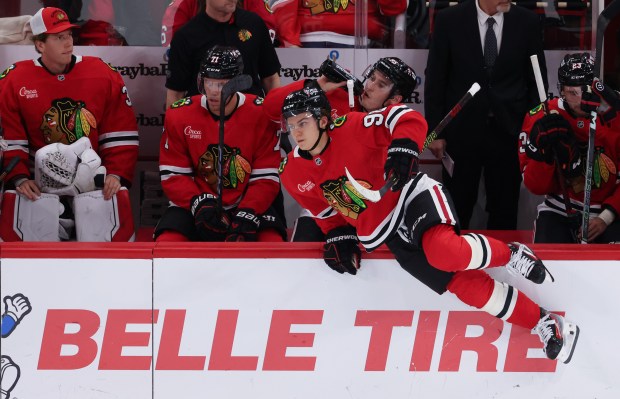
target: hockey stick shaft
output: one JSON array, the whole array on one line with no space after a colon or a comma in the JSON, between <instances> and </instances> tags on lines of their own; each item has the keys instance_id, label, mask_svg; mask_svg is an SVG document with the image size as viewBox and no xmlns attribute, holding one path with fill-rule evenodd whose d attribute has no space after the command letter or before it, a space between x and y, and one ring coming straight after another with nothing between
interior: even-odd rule
<instances>
[{"instance_id":1,"label":"hockey stick shaft","mask_svg":"<svg viewBox=\"0 0 620 399\"><path fill-rule=\"evenodd\" d=\"M422 152L428 147L463 108L480 89L480 86L476 81L463 96L444 117L434 129L428 135L423 145ZM377 191L367 189L362 186L350 175L349 171L345 168L346 175L358 192L364 197L374 202L376 202L393 186L396 181L394 177L388 179L384 185Z\"/></svg>"},{"instance_id":2,"label":"hockey stick shaft","mask_svg":"<svg viewBox=\"0 0 620 399\"><path fill-rule=\"evenodd\" d=\"M218 187L217 208L221 213L223 210L222 200L223 190L223 154L224 138L225 110L227 102L234 93L246 90L252 86L252 78L248 75L243 74L234 77L227 82L222 88L220 95L219 124L218 157Z\"/></svg>"}]
</instances>

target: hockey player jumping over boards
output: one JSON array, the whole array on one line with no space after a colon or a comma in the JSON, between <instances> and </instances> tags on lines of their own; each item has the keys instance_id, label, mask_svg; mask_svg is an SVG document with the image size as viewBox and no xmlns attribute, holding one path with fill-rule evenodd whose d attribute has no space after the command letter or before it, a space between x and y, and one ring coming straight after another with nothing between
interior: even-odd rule
<instances>
[{"instance_id":1,"label":"hockey player jumping over boards","mask_svg":"<svg viewBox=\"0 0 620 399\"><path fill-rule=\"evenodd\" d=\"M481 269L503 266L537 284L552 278L540 259L525 245L517 243L506 244L498 240L478 234L461 235L450 197L441 184L418 171L419 153L426 137L427 124L420 114L403 105L394 105L366 114L357 111L331 121L331 107L324 93L318 88L305 88L287 95L282 110L283 122L298 145L280 165L281 181L295 200L317 217L317 222L325 234L324 259L328 266L338 272L356 274L360 266L361 253L358 241L370 252L385 243L405 270L440 295L449 290L463 302L509 322L538 332L547 358L568 363L571 359L579 331L578 327L559 315L547 312L524 294L508 284L494 280ZM386 178L396 180L391 189L376 203L365 200L350 184L345 175L345 167L367 187L377 189L385 184Z\"/></svg>"}]
</instances>

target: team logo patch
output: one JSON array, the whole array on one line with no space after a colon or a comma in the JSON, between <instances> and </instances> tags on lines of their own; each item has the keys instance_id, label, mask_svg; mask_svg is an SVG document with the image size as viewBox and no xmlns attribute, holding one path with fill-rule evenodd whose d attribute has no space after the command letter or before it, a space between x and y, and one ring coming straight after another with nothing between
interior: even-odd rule
<instances>
[{"instance_id":1,"label":"team logo patch","mask_svg":"<svg viewBox=\"0 0 620 399\"><path fill-rule=\"evenodd\" d=\"M112 71L117 72L118 70L113 65L102 60L100 61L104 62Z\"/></svg>"},{"instance_id":2,"label":"team logo patch","mask_svg":"<svg viewBox=\"0 0 620 399\"><path fill-rule=\"evenodd\" d=\"M264 102L264 98L262 97L258 97L254 100L254 104L257 105L262 105Z\"/></svg>"},{"instance_id":3,"label":"team logo patch","mask_svg":"<svg viewBox=\"0 0 620 399\"><path fill-rule=\"evenodd\" d=\"M539 105L529 111L529 115L532 116L539 112L543 109L543 104L539 104Z\"/></svg>"},{"instance_id":4,"label":"team logo patch","mask_svg":"<svg viewBox=\"0 0 620 399\"><path fill-rule=\"evenodd\" d=\"M245 42L251 39L252 35L253 34L249 31L245 29L241 29L238 33L238 38L241 42Z\"/></svg>"},{"instance_id":5,"label":"team logo patch","mask_svg":"<svg viewBox=\"0 0 620 399\"><path fill-rule=\"evenodd\" d=\"M10 66L1 73L0 74L0 80L5 78L9 73L11 71L16 68L14 64Z\"/></svg>"},{"instance_id":6,"label":"team logo patch","mask_svg":"<svg viewBox=\"0 0 620 399\"><path fill-rule=\"evenodd\" d=\"M583 120L582 122L581 120L577 122L577 127L581 129L582 128L586 125L585 124Z\"/></svg>"},{"instance_id":7,"label":"team logo patch","mask_svg":"<svg viewBox=\"0 0 620 399\"><path fill-rule=\"evenodd\" d=\"M65 144L70 144L83 137L88 137L92 129L97 127L97 121L94 115L86 108L86 104L82 101L69 98L60 98L52 101L52 106L46 111L42 117L42 123L40 127L43 134L45 143L48 144L59 142Z\"/></svg>"},{"instance_id":8,"label":"team logo patch","mask_svg":"<svg viewBox=\"0 0 620 399\"><path fill-rule=\"evenodd\" d=\"M346 217L353 219L357 219L361 213L368 207L359 193L351 184L345 176L341 176L336 180L329 180L321 184L320 186L323 191L323 195L330 206ZM363 186L367 188L371 187L370 183L363 181L357 181Z\"/></svg>"},{"instance_id":9,"label":"team logo patch","mask_svg":"<svg viewBox=\"0 0 620 399\"><path fill-rule=\"evenodd\" d=\"M171 108L179 108L184 106L188 106L192 104L192 101L190 97L186 97L176 101L171 105Z\"/></svg>"},{"instance_id":10,"label":"team logo patch","mask_svg":"<svg viewBox=\"0 0 620 399\"><path fill-rule=\"evenodd\" d=\"M334 127L339 127L343 125L346 121L346 115L342 115L344 116L337 117L332 123Z\"/></svg>"},{"instance_id":11,"label":"team logo patch","mask_svg":"<svg viewBox=\"0 0 620 399\"><path fill-rule=\"evenodd\" d=\"M239 148L232 148L224 144L222 150L222 164L223 188L237 188L239 184L244 183L251 173L252 168L248 161L242 156ZM219 153L217 144L211 144L201 156L198 162L198 174L203 177L207 183L215 189L218 181L218 176L217 165L219 165Z\"/></svg>"},{"instance_id":12,"label":"team logo patch","mask_svg":"<svg viewBox=\"0 0 620 399\"><path fill-rule=\"evenodd\" d=\"M281 174L282 174L286 165L288 161L288 157L284 157L281 162L278 170L280 175Z\"/></svg>"}]
</instances>

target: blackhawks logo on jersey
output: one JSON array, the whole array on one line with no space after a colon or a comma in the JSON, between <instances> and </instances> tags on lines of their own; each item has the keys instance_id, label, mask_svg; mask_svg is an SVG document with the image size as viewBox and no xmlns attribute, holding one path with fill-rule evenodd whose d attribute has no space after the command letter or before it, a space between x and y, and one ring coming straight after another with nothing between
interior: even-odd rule
<instances>
[{"instance_id":1,"label":"blackhawks logo on jersey","mask_svg":"<svg viewBox=\"0 0 620 399\"><path fill-rule=\"evenodd\" d=\"M9 73L11 70L15 69L15 64L11 65L1 73L0 74L0 79L2 79L6 77Z\"/></svg>"},{"instance_id":2,"label":"blackhawks logo on jersey","mask_svg":"<svg viewBox=\"0 0 620 399\"><path fill-rule=\"evenodd\" d=\"M52 101L52 105L43 115L40 128L43 133L45 144L57 143L70 144L83 137L88 137L92 129L97 127L97 122L95 117L86 107L85 102L78 100L74 100L70 98L60 98Z\"/></svg>"},{"instance_id":3,"label":"blackhawks logo on jersey","mask_svg":"<svg viewBox=\"0 0 620 399\"><path fill-rule=\"evenodd\" d=\"M592 178L593 188L599 188L611 179L617 179L617 169L616 165L610 157L604 153L604 147L596 146L594 152L594 157L592 172ZM587 143L579 147L582 155L581 159L583 167L582 174L570 181L570 185L575 193L580 193L584 191L585 183L585 170L587 150Z\"/></svg>"},{"instance_id":4,"label":"blackhawks logo on jersey","mask_svg":"<svg viewBox=\"0 0 620 399\"><path fill-rule=\"evenodd\" d=\"M529 111L529 115L532 116L536 114L542 110L543 110L544 107L542 103L541 103Z\"/></svg>"},{"instance_id":5,"label":"blackhawks logo on jersey","mask_svg":"<svg viewBox=\"0 0 620 399\"><path fill-rule=\"evenodd\" d=\"M345 216L353 219L357 219L360 213L364 211L367 207L367 206L359 192L354 188L345 176L341 176L336 180L329 180L321 184L320 186L323 191L323 194L330 206ZM358 181L363 187L370 188L370 184L364 181Z\"/></svg>"},{"instance_id":6,"label":"blackhawks logo on jersey","mask_svg":"<svg viewBox=\"0 0 620 399\"><path fill-rule=\"evenodd\" d=\"M320 14L326 12L334 13L338 13L341 9L346 10L350 4L353 4L353 1L347 0L319 0L315 1L303 1L303 8L309 8L312 15Z\"/></svg>"},{"instance_id":7,"label":"blackhawks logo on jersey","mask_svg":"<svg viewBox=\"0 0 620 399\"><path fill-rule=\"evenodd\" d=\"M232 148L224 144L222 150L222 164L223 188L237 188L239 184L243 183L248 179L252 169L248 161L242 156L239 148ZM211 144L199 159L198 170L199 175L203 177L207 183L215 189L218 182L218 169L219 161L218 155L219 153L217 144Z\"/></svg>"},{"instance_id":8,"label":"blackhawks logo on jersey","mask_svg":"<svg viewBox=\"0 0 620 399\"><path fill-rule=\"evenodd\" d=\"M187 97L180 99L171 104L171 108L179 108L183 106L188 106L192 104L192 101L190 97Z\"/></svg>"}]
</instances>

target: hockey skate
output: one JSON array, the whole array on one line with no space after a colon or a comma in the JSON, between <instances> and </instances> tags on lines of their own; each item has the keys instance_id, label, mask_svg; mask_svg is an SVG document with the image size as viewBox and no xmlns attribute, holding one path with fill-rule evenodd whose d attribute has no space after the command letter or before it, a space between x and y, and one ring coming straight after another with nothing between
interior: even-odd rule
<instances>
[{"instance_id":1,"label":"hockey skate","mask_svg":"<svg viewBox=\"0 0 620 399\"><path fill-rule=\"evenodd\" d=\"M512 242L507 244L511 252L510 259L506 267L509 271L515 274L520 275L537 284L542 284L546 279L555 280L543 263L533 252L530 248L523 244Z\"/></svg>"},{"instance_id":2,"label":"hockey skate","mask_svg":"<svg viewBox=\"0 0 620 399\"><path fill-rule=\"evenodd\" d=\"M552 313L548 313L543 310L541 318L533 330L538 334L543 345L543 350L548 358L552 360L557 360L566 364L570 362L577 342L580 330L577 325L564 319L562 316Z\"/></svg>"}]
</instances>

